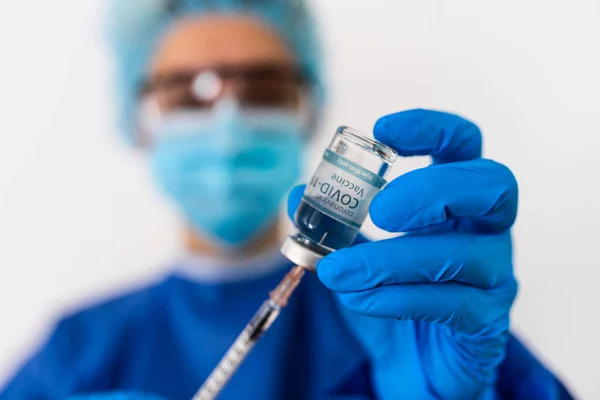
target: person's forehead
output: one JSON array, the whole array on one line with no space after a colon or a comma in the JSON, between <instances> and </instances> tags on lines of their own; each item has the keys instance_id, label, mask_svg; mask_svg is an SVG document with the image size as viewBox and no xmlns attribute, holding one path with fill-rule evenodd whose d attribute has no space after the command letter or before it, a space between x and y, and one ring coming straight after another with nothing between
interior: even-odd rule
<instances>
[{"instance_id":1,"label":"person's forehead","mask_svg":"<svg viewBox=\"0 0 600 400\"><path fill-rule=\"evenodd\" d=\"M150 66L151 74L162 74L180 70L188 70L216 65L242 65L262 63L293 64L294 56L282 37L264 23L250 16L238 15L206 15L199 17L190 17L176 22L165 34L159 42Z\"/></svg>"}]
</instances>

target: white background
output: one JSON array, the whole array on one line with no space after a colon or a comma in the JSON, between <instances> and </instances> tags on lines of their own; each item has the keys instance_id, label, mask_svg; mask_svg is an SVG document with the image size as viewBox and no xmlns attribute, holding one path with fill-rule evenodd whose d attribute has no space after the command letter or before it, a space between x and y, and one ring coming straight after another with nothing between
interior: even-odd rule
<instances>
[{"instance_id":1,"label":"white background","mask_svg":"<svg viewBox=\"0 0 600 400\"><path fill-rule=\"evenodd\" d=\"M600 193L600 6L599 0L490 2L478 0L447 1L331 0L315 1L329 56L330 108L322 130L329 133L341 123L368 131L379 115L408 108L425 107L458 112L479 123L485 134L485 154L510 166L519 179L521 192L520 213L516 227L516 269L522 286L514 312L514 327L582 399L600 399L600 263L599 259ZM99 34L102 0L0 1L0 380L7 376L17 363L45 334L56 317L69 308L153 278L178 251L177 221L151 186L142 155L122 146L115 132L110 104L110 65ZM426 164L424 160L400 161L396 173Z\"/></svg>"}]
</instances>

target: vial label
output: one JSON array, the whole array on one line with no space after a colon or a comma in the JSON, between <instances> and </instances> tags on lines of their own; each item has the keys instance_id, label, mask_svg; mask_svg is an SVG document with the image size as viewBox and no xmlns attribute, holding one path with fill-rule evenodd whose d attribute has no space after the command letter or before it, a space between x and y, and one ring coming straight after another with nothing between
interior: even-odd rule
<instances>
[{"instance_id":1,"label":"vial label","mask_svg":"<svg viewBox=\"0 0 600 400\"><path fill-rule=\"evenodd\" d=\"M304 193L303 200L321 212L345 224L359 229L368 214L370 202L373 198L387 182L383 178L363 168L359 165L341 156L330 150L326 150L321 163L313 176Z\"/></svg>"}]
</instances>

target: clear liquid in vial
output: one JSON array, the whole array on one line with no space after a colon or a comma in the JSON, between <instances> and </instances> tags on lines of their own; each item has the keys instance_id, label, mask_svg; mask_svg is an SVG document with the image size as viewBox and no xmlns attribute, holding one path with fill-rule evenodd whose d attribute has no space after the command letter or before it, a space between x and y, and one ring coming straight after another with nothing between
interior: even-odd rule
<instances>
[{"instance_id":1,"label":"clear liquid in vial","mask_svg":"<svg viewBox=\"0 0 600 400\"><path fill-rule=\"evenodd\" d=\"M333 251L350 246L354 241L360 229L345 224L323 213L304 201L302 201L297 210L295 216L295 223L299 231L297 239L309 239L309 243L303 240L312 250L322 255L326 255Z\"/></svg>"}]
</instances>

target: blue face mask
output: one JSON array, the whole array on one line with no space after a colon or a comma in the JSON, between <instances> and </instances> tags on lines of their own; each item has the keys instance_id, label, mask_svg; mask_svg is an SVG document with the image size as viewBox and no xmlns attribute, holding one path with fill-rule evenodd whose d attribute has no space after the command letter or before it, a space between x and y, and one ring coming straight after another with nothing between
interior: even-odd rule
<instances>
[{"instance_id":1,"label":"blue face mask","mask_svg":"<svg viewBox=\"0 0 600 400\"><path fill-rule=\"evenodd\" d=\"M156 180L161 188L173 201L194 229L201 234L226 247L238 247L255 237L271 225L277 217L281 201L299 176L303 145L301 121L297 114L280 111L241 111L235 102L225 100L210 112L196 111L180 112L167 115L154 132L153 165Z\"/></svg>"}]
</instances>

